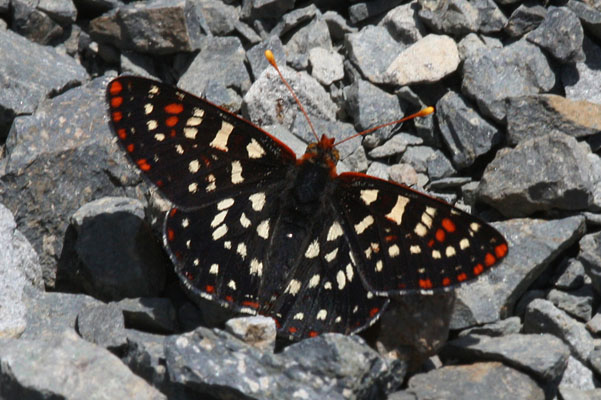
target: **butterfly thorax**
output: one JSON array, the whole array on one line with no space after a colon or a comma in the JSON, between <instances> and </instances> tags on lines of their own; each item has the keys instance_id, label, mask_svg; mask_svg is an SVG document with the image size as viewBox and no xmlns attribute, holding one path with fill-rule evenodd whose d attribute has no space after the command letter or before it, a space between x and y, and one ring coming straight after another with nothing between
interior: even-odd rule
<instances>
[{"instance_id":1,"label":"butterfly thorax","mask_svg":"<svg viewBox=\"0 0 601 400\"><path fill-rule=\"evenodd\" d=\"M330 138L323 134L321 138L318 142L311 143L308 145L304 155L298 160L298 164L301 165L305 163L318 164L328 171L329 176L333 178L333 177L337 176L336 169L336 165L339 160L339 152L334 147L334 138Z\"/></svg>"}]
</instances>

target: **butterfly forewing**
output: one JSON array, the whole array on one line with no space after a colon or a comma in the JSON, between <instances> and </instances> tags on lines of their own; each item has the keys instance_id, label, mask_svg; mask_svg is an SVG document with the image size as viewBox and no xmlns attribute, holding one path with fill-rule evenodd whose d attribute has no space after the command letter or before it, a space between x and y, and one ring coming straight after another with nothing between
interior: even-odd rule
<instances>
[{"instance_id":1,"label":"butterfly forewing","mask_svg":"<svg viewBox=\"0 0 601 400\"><path fill-rule=\"evenodd\" d=\"M503 258L507 252L507 242L494 228L475 217L445 203L400 185L357 173L346 173L339 176L335 198L352 242L353 249L359 259L361 273L370 289L381 295L446 288L452 287L475 278Z\"/></svg>"},{"instance_id":2,"label":"butterfly forewing","mask_svg":"<svg viewBox=\"0 0 601 400\"><path fill-rule=\"evenodd\" d=\"M288 147L250 123L202 99L167 85L147 79L124 76L111 81L107 93L112 125L119 142L133 162L144 174L171 202L180 207L196 207L206 203L218 200L229 195L247 191L251 192L262 186L283 179L286 172L285 166L295 163L295 155Z\"/></svg>"}]
</instances>

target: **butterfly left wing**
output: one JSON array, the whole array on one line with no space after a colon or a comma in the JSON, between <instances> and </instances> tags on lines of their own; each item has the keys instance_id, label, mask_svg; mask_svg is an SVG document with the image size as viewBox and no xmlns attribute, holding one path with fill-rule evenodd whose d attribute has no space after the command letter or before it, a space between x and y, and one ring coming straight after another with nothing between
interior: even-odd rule
<instances>
[{"instance_id":1,"label":"butterfly left wing","mask_svg":"<svg viewBox=\"0 0 601 400\"><path fill-rule=\"evenodd\" d=\"M350 233L352 248L358 259L359 271L368 288L377 294L384 295L449 288L473 279L497 263L507 254L508 246L503 236L492 227L479 219L448 204L403 186L358 173L343 173L336 178L337 184L334 196L346 230Z\"/></svg>"}]
</instances>

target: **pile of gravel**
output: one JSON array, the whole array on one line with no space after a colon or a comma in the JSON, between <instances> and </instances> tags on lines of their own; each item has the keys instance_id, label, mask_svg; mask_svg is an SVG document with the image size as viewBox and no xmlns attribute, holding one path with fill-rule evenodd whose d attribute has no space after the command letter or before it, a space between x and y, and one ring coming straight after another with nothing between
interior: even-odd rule
<instances>
[{"instance_id":1,"label":"pile of gravel","mask_svg":"<svg viewBox=\"0 0 601 400\"><path fill-rule=\"evenodd\" d=\"M601 1L568 1L559 7L508 0L374 1L362 2L271 0L157 0L134 2L115 0L0 0L0 399L432 399L590 399L601 397L601 174ZM264 49L271 49L319 131L339 139L430 105L436 106L436 114L341 145L338 171L359 171L405 184L441 198L490 221L509 241L509 254L500 265L480 279L451 293L396 297L378 324L359 336L328 334L291 344L276 341L273 320L262 317L237 318L212 304L196 305L185 295L159 242L162 210L169 208L128 163L109 131L105 93L107 82L119 72L161 79L241 114L281 139L300 155L312 137L303 117L264 58Z\"/></svg>"}]
</instances>

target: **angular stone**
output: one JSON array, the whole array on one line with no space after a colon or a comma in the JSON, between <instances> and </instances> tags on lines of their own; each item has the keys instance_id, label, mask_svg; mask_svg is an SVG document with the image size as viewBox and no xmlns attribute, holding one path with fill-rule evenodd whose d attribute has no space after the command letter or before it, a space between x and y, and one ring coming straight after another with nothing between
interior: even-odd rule
<instances>
[{"instance_id":1,"label":"angular stone","mask_svg":"<svg viewBox=\"0 0 601 400\"><path fill-rule=\"evenodd\" d=\"M447 36L430 34L421 39L417 42L401 52L391 63L386 70L386 78L385 82L401 86L423 83L429 83L436 82L456 71L460 63L459 54L455 41Z\"/></svg>"},{"instance_id":2,"label":"angular stone","mask_svg":"<svg viewBox=\"0 0 601 400\"><path fill-rule=\"evenodd\" d=\"M46 45L58 39L65 32L60 24L54 20L45 12L37 7L35 2L24 0L12 0L11 15L12 22L11 26L12 30L31 41L42 45Z\"/></svg>"},{"instance_id":3,"label":"angular stone","mask_svg":"<svg viewBox=\"0 0 601 400\"><path fill-rule=\"evenodd\" d=\"M298 70L307 68L309 60L308 58L309 52L312 48L319 47L329 50L333 49L330 35L327 23L320 16L305 26L296 31L286 43L285 47L287 60L290 66Z\"/></svg>"},{"instance_id":4,"label":"angular stone","mask_svg":"<svg viewBox=\"0 0 601 400\"><path fill-rule=\"evenodd\" d=\"M595 184L599 179L594 164L594 158L587 144L578 142L572 137L559 133L552 133L544 136L521 141L514 149L503 149L498 152L494 160L486 167L479 186L479 199L495 208L506 216L526 216L534 212L553 209L574 210L585 210L592 204ZM553 165L552 169L547 167Z\"/></svg>"},{"instance_id":5,"label":"angular stone","mask_svg":"<svg viewBox=\"0 0 601 400\"><path fill-rule=\"evenodd\" d=\"M552 6L540 25L526 36L527 40L538 45L550 53L561 62L566 63L582 61L583 57L582 48L582 44L584 33L578 17L569 8L561 7L556 8Z\"/></svg>"},{"instance_id":6,"label":"angular stone","mask_svg":"<svg viewBox=\"0 0 601 400\"><path fill-rule=\"evenodd\" d=\"M580 260L573 258L562 260L562 261L559 267L560 274L557 278L554 283L555 288L565 290L579 289L585 283L585 272L583 264Z\"/></svg>"},{"instance_id":7,"label":"angular stone","mask_svg":"<svg viewBox=\"0 0 601 400\"><path fill-rule=\"evenodd\" d=\"M233 335L244 342L253 346L261 350L269 350L273 352L276 340L276 326L273 318L262 316L251 316L247 317L232 318L226 322L226 330Z\"/></svg>"},{"instance_id":8,"label":"angular stone","mask_svg":"<svg viewBox=\"0 0 601 400\"><path fill-rule=\"evenodd\" d=\"M311 73L319 82L325 86L328 86L334 82L344 78L343 57L335 51L326 49L319 47L314 47L309 52L309 62L311 66Z\"/></svg>"},{"instance_id":9,"label":"angular stone","mask_svg":"<svg viewBox=\"0 0 601 400\"><path fill-rule=\"evenodd\" d=\"M370 18L386 12L400 4L403 0L370 0L372 1L358 2L350 6L348 10L351 23L356 24L359 22L366 20Z\"/></svg>"},{"instance_id":10,"label":"angular stone","mask_svg":"<svg viewBox=\"0 0 601 400\"><path fill-rule=\"evenodd\" d=\"M484 119L457 93L450 91L439 100L436 107L437 111L436 115L443 139L451 153L453 163L459 170L473 164L479 156L486 154L493 147L499 144L501 140L501 134L497 128Z\"/></svg>"},{"instance_id":11,"label":"angular stone","mask_svg":"<svg viewBox=\"0 0 601 400\"><path fill-rule=\"evenodd\" d=\"M558 95L544 94L509 98L507 109L507 136L509 144L514 145L525 139L541 136L551 133L558 132L579 138L597 134L601 129L601 104L592 103L587 101L574 101Z\"/></svg>"},{"instance_id":12,"label":"angular stone","mask_svg":"<svg viewBox=\"0 0 601 400\"><path fill-rule=\"evenodd\" d=\"M452 175L456 173L450 162L440 150L435 150L427 146L412 146L407 149L402 156L400 161L412 165L416 171L426 173L430 179L437 179Z\"/></svg>"},{"instance_id":13,"label":"angular stone","mask_svg":"<svg viewBox=\"0 0 601 400\"><path fill-rule=\"evenodd\" d=\"M585 322L589 321L592 317L593 309L593 299L594 293L591 285L586 285L578 289L568 292L561 291L556 289L551 289L546 298L556 306L566 312L573 317Z\"/></svg>"},{"instance_id":14,"label":"angular stone","mask_svg":"<svg viewBox=\"0 0 601 400\"><path fill-rule=\"evenodd\" d=\"M594 346L593 338L583 324L570 317L563 311L555 307L550 301L541 299L535 299L528 305L524 319L524 325L523 329L525 333L549 333L558 337L566 343L570 348L572 355L582 362L586 362Z\"/></svg>"},{"instance_id":15,"label":"angular stone","mask_svg":"<svg viewBox=\"0 0 601 400\"><path fill-rule=\"evenodd\" d=\"M308 6L303 8L293 10L285 14L273 28L270 32L270 36L278 37L282 37L288 32L301 26L315 17L319 13L319 9L313 3Z\"/></svg>"},{"instance_id":16,"label":"angular stone","mask_svg":"<svg viewBox=\"0 0 601 400\"><path fill-rule=\"evenodd\" d=\"M502 31L506 25L508 20L502 11L493 0L477 0L470 2L478 12L480 20L480 23L478 28L479 32L486 33L496 33Z\"/></svg>"},{"instance_id":17,"label":"angular stone","mask_svg":"<svg viewBox=\"0 0 601 400\"><path fill-rule=\"evenodd\" d=\"M584 364L573 357L569 357L566 369L559 384L559 390L571 388L581 390L594 390L596 386L595 383L595 379L591 370Z\"/></svg>"},{"instance_id":18,"label":"angular stone","mask_svg":"<svg viewBox=\"0 0 601 400\"><path fill-rule=\"evenodd\" d=\"M490 336L492 337L505 336L513 334L518 334L520 331L522 326L520 317L516 316L513 316L508 318L491 323L463 330L459 334L460 337L471 335Z\"/></svg>"},{"instance_id":19,"label":"angular stone","mask_svg":"<svg viewBox=\"0 0 601 400\"><path fill-rule=\"evenodd\" d=\"M278 65L286 65L286 53L283 45L278 36L271 36L270 37L262 41L246 51L246 56L251 68L252 75L256 80L264 70L271 67L269 62L265 56L265 50L271 50Z\"/></svg>"},{"instance_id":20,"label":"angular stone","mask_svg":"<svg viewBox=\"0 0 601 400\"><path fill-rule=\"evenodd\" d=\"M381 158L393 156L398 154L402 154L407 148L409 146L415 145L419 145L423 144L423 139L420 138L407 133L398 133L388 140L383 144L373 149L369 152L369 156L373 158Z\"/></svg>"},{"instance_id":21,"label":"angular stone","mask_svg":"<svg viewBox=\"0 0 601 400\"><path fill-rule=\"evenodd\" d=\"M522 4L517 8L515 9L511 15L505 28L505 32L511 37L520 37L536 28L544 19L547 13L547 10L544 6L536 4Z\"/></svg>"},{"instance_id":22,"label":"angular stone","mask_svg":"<svg viewBox=\"0 0 601 400\"><path fill-rule=\"evenodd\" d=\"M251 20L259 18L271 18L276 19L281 16L287 11L294 7L294 0L243 0L241 12L244 19Z\"/></svg>"},{"instance_id":23,"label":"angular stone","mask_svg":"<svg viewBox=\"0 0 601 400\"><path fill-rule=\"evenodd\" d=\"M488 398L505 399L520 399L541 400L545 399L544 392L532 378L525 374L505 366L499 362L480 362L469 365L447 366L424 373L416 374L409 379L407 390L415 394L418 399L430 399L434 398L447 399L480 400Z\"/></svg>"},{"instance_id":24,"label":"angular stone","mask_svg":"<svg viewBox=\"0 0 601 400\"><path fill-rule=\"evenodd\" d=\"M435 33L441 33L453 36L462 36L477 31L481 23L480 14L478 10L471 1L463 0L453 0L449 1L429 2L421 2L422 7L419 11L419 16L425 24L429 26Z\"/></svg>"},{"instance_id":25,"label":"angular stone","mask_svg":"<svg viewBox=\"0 0 601 400\"><path fill-rule=\"evenodd\" d=\"M98 305L92 305L84 306L79 312L77 318L77 331L83 339L89 342L113 351L123 348L126 344L125 325L122 311L113 304L104 304Z\"/></svg>"},{"instance_id":26,"label":"angular stone","mask_svg":"<svg viewBox=\"0 0 601 400\"><path fill-rule=\"evenodd\" d=\"M460 58L463 61L472 57L478 57L479 53L486 50L502 49L503 45L500 40L490 37L470 33L461 40L457 45Z\"/></svg>"},{"instance_id":27,"label":"angular stone","mask_svg":"<svg viewBox=\"0 0 601 400\"><path fill-rule=\"evenodd\" d=\"M0 340L0 379L3 383L0 389L0 398L57 398L72 400L85 398L90 400L101 399L165 399L166 397L139 377L132 373L117 357L106 350L80 339L74 331L66 331L61 334L48 337L41 340L13 339Z\"/></svg>"},{"instance_id":28,"label":"angular stone","mask_svg":"<svg viewBox=\"0 0 601 400\"><path fill-rule=\"evenodd\" d=\"M512 334L494 338L480 336L465 336L447 343L441 353L442 358L457 358L471 362L475 360L482 361L500 361L507 365L534 375L538 378L548 382L553 382L561 377L567 365L570 352L567 346L558 338L549 334L533 335Z\"/></svg>"},{"instance_id":29,"label":"angular stone","mask_svg":"<svg viewBox=\"0 0 601 400\"><path fill-rule=\"evenodd\" d=\"M584 2L575 0L568 0L567 7L577 15L583 25L589 33L597 39L601 39L601 10L597 5L596 9L592 4L588 4Z\"/></svg>"},{"instance_id":30,"label":"angular stone","mask_svg":"<svg viewBox=\"0 0 601 400\"><path fill-rule=\"evenodd\" d=\"M492 224L508 241L509 253L503 261L471 284L456 289L457 299L451 322L451 329L462 329L472 326L496 321L510 316L518 301L530 286L563 251L577 241L584 229L584 219L580 217L571 217L563 219L547 221L526 219L517 219Z\"/></svg>"},{"instance_id":31,"label":"angular stone","mask_svg":"<svg viewBox=\"0 0 601 400\"><path fill-rule=\"evenodd\" d=\"M418 175L414 168L410 165L405 163L393 164L395 165L390 166L388 171L390 180L410 187L414 187L418 186Z\"/></svg>"},{"instance_id":32,"label":"angular stone","mask_svg":"<svg viewBox=\"0 0 601 400\"><path fill-rule=\"evenodd\" d=\"M584 236L580 241L580 251L577 258L581 261L588 276L591 278L593 286L597 293L601 293L601 232L595 232Z\"/></svg>"},{"instance_id":33,"label":"angular stone","mask_svg":"<svg viewBox=\"0 0 601 400\"><path fill-rule=\"evenodd\" d=\"M505 98L537 93L550 90L555 84L555 76L546 57L538 47L523 40L521 40L499 50L492 50L484 51L473 57L466 59L463 66L462 93L475 100L483 114L491 117L496 121L500 122L505 119L506 111Z\"/></svg>"},{"instance_id":34,"label":"angular stone","mask_svg":"<svg viewBox=\"0 0 601 400\"><path fill-rule=\"evenodd\" d=\"M196 14L204 19L211 33L218 36L224 36L232 33L235 29L236 24L239 19L239 9L235 7L216 0L202 0L196 3Z\"/></svg>"},{"instance_id":35,"label":"angular stone","mask_svg":"<svg viewBox=\"0 0 601 400\"><path fill-rule=\"evenodd\" d=\"M128 328L158 333L172 333L179 330L177 319L177 313L175 307L170 299L158 297L148 297L144 298L128 298L115 303L110 303L118 308L123 314L125 323Z\"/></svg>"},{"instance_id":36,"label":"angular stone","mask_svg":"<svg viewBox=\"0 0 601 400\"><path fill-rule=\"evenodd\" d=\"M414 0L408 3L398 6L388 12L378 24L385 27L394 39L404 44L409 45L415 43L428 33L427 32L426 28L418 17L418 10L419 8L417 0Z\"/></svg>"},{"instance_id":37,"label":"angular stone","mask_svg":"<svg viewBox=\"0 0 601 400\"><path fill-rule=\"evenodd\" d=\"M585 36L583 43L583 48L585 56L584 62L578 62L575 64L565 65L560 76L565 89L566 97L572 100L586 100L594 103L601 104L601 47L597 45Z\"/></svg>"}]
</instances>

